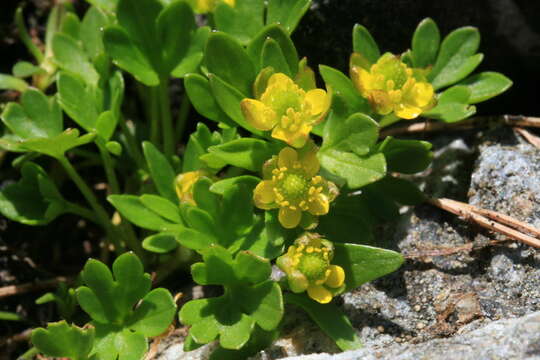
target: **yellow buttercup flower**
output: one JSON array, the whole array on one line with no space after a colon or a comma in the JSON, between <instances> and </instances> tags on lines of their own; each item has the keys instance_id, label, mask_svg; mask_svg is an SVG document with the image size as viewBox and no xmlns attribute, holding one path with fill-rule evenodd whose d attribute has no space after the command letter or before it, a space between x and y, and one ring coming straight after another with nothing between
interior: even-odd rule
<instances>
[{"instance_id":1,"label":"yellow buttercup flower","mask_svg":"<svg viewBox=\"0 0 540 360\"><path fill-rule=\"evenodd\" d=\"M350 72L353 83L363 97L367 98L375 112L382 115L387 115L393 112L398 117L404 119L414 119L424 112L432 108L435 104L435 93L432 85L428 82L421 69L411 69L397 57L390 53L385 53L375 64L368 66L360 54L354 53L351 58Z\"/></svg>"},{"instance_id":2,"label":"yellow buttercup flower","mask_svg":"<svg viewBox=\"0 0 540 360\"><path fill-rule=\"evenodd\" d=\"M338 193L337 187L332 183L317 175L320 167L316 154L317 148L311 142L301 151L297 151L289 147L282 149L279 154L266 162L263 168L263 180L255 188L253 197L256 207L263 209L279 208L278 220L286 228L294 228L299 225L303 214L309 217L328 214L330 202L334 200Z\"/></svg>"},{"instance_id":3,"label":"yellow buttercup flower","mask_svg":"<svg viewBox=\"0 0 540 360\"><path fill-rule=\"evenodd\" d=\"M192 205L196 205L196 204L193 198L193 186L201 177L210 175L206 171L202 170L197 170L179 174L175 180L175 188L178 198L182 202L186 202Z\"/></svg>"},{"instance_id":4,"label":"yellow buttercup flower","mask_svg":"<svg viewBox=\"0 0 540 360\"><path fill-rule=\"evenodd\" d=\"M245 99L241 101L241 106L244 116L249 123L258 130L267 131L272 130L272 137L279 139L296 148L301 148L306 144L311 128L323 120L329 109L331 96L321 89L314 89L307 91L301 88L286 75L282 73L275 73L269 77L266 87L259 99Z\"/></svg>"},{"instance_id":5,"label":"yellow buttercup flower","mask_svg":"<svg viewBox=\"0 0 540 360\"><path fill-rule=\"evenodd\" d=\"M219 2L223 2L232 7L236 6L235 5L236 0L191 0L189 1L193 8L196 13L202 14L212 12L214 11L216 7Z\"/></svg>"},{"instance_id":6,"label":"yellow buttercup flower","mask_svg":"<svg viewBox=\"0 0 540 360\"><path fill-rule=\"evenodd\" d=\"M306 233L295 241L288 249L287 253L278 258L276 261L277 266L286 273L289 287L293 292L298 293L306 291L311 298L316 301L324 304L330 302L334 296L338 294L344 290L345 272L341 266L331 264L333 257L334 248L331 242L322 238L317 234Z\"/></svg>"}]
</instances>

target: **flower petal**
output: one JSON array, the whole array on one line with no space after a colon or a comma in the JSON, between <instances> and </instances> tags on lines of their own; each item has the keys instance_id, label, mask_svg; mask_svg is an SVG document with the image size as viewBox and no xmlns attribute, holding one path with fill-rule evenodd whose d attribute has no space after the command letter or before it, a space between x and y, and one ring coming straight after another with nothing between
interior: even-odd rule
<instances>
[{"instance_id":1,"label":"flower petal","mask_svg":"<svg viewBox=\"0 0 540 360\"><path fill-rule=\"evenodd\" d=\"M286 75L282 73L275 73L270 77L268 81L267 88L272 86L276 86L280 88L286 89L289 86L294 84L293 80L291 79Z\"/></svg>"},{"instance_id":2,"label":"flower petal","mask_svg":"<svg viewBox=\"0 0 540 360\"><path fill-rule=\"evenodd\" d=\"M277 122L277 117L273 109L267 106L262 102L257 100L251 99L243 99L241 102L241 108L242 112L248 123L249 123L254 127L259 130L267 131L273 128Z\"/></svg>"},{"instance_id":3,"label":"flower petal","mask_svg":"<svg viewBox=\"0 0 540 360\"><path fill-rule=\"evenodd\" d=\"M405 119L413 119L417 117L422 113L422 109L419 107L408 104L398 104L394 110L395 114L400 118Z\"/></svg>"},{"instance_id":4,"label":"flower petal","mask_svg":"<svg viewBox=\"0 0 540 360\"><path fill-rule=\"evenodd\" d=\"M332 293L323 286L319 285L313 285L308 287L307 291L309 296L314 300L320 303L324 304L329 303L332 299Z\"/></svg>"},{"instance_id":5,"label":"flower petal","mask_svg":"<svg viewBox=\"0 0 540 360\"><path fill-rule=\"evenodd\" d=\"M330 273L327 279L326 280L325 285L326 285L332 288L337 288L343 285L345 277L345 273L342 267L341 267L337 265L330 265L329 267Z\"/></svg>"},{"instance_id":6,"label":"flower petal","mask_svg":"<svg viewBox=\"0 0 540 360\"><path fill-rule=\"evenodd\" d=\"M326 113L330 106L330 98L325 90L319 89L314 89L307 92L305 96L305 100L311 107L311 114L315 116Z\"/></svg>"},{"instance_id":7,"label":"flower petal","mask_svg":"<svg viewBox=\"0 0 540 360\"><path fill-rule=\"evenodd\" d=\"M295 269L289 274L288 275L288 283L291 290L292 291L296 293L305 292L309 285L308 279L299 270Z\"/></svg>"},{"instance_id":8,"label":"flower petal","mask_svg":"<svg viewBox=\"0 0 540 360\"><path fill-rule=\"evenodd\" d=\"M324 194L318 194L320 195L316 197L314 201L310 201L308 205L309 207L308 211L312 214L318 216L327 214L329 210L329 202L327 198Z\"/></svg>"},{"instance_id":9,"label":"flower petal","mask_svg":"<svg viewBox=\"0 0 540 360\"><path fill-rule=\"evenodd\" d=\"M305 151L302 150L301 163L306 173L306 177L310 178L314 176L318 173L320 168L320 164L317 155L317 147L313 146L312 149Z\"/></svg>"},{"instance_id":10,"label":"flower petal","mask_svg":"<svg viewBox=\"0 0 540 360\"><path fill-rule=\"evenodd\" d=\"M417 82L413 87L411 91L412 93L411 99L413 102L413 104L419 107L424 107L428 105L433 100L434 96L434 90L432 85L426 82Z\"/></svg>"},{"instance_id":11,"label":"flower petal","mask_svg":"<svg viewBox=\"0 0 540 360\"><path fill-rule=\"evenodd\" d=\"M279 211L278 217L279 221L283 227L290 229L295 228L299 223L301 219L301 217L302 211L298 209L296 210L292 210L288 208L284 207L282 207Z\"/></svg>"},{"instance_id":12,"label":"flower petal","mask_svg":"<svg viewBox=\"0 0 540 360\"><path fill-rule=\"evenodd\" d=\"M297 152L293 149L289 147L285 147L279 152L278 159L278 166L279 168L284 167L291 169L298 158Z\"/></svg>"},{"instance_id":13,"label":"flower petal","mask_svg":"<svg viewBox=\"0 0 540 360\"><path fill-rule=\"evenodd\" d=\"M274 189L273 182L265 180L259 183L254 190L253 195L253 199L256 207L263 209L270 209L275 207L274 203L275 201L275 194L273 190Z\"/></svg>"}]
</instances>

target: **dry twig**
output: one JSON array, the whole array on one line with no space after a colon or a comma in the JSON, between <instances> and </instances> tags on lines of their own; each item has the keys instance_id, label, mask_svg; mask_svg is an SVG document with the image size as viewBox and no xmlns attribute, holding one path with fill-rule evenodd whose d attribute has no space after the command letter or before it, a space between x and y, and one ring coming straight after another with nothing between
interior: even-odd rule
<instances>
[{"instance_id":1,"label":"dry twig","mask_svg":"<svg viewBox=\"0 0 540 360\"><path fill-rule=\"evenodd\" d=\"M514 130L522 136L531 144L536 147L540 149L540 137L537 137L539 136L533 134L527 130L523 128L519 127L514 127Z\"/></svg>"},{"instance_id":2,"label":"dry twig","mask_svg":"<svg viewBox=\"0 0 540 360\"><path fill-rule=\"evenodd\" d=\"M524 232L530 233L536 236L540 237L540 230L520 221L506 215L489 210L479 208L475 206L449 199L443 198L438 199L428 199L427 201L431 204L444 210L455 214L470 222L475 223L489 230L500 233L511 239L519 241L534 247L540 248L540 239L529 235Z\"/></svg>"},{"instance_id":3,"label":"dry twig","mask_svg":"<svg viewBox=\"0 0 540 360\"><path fill-rule=\"evenodd\" d=\"M380 137L392 136L406 134L424 132L451 131L462 130L483 127L485 127L491 124L503 124L511 126L524 127L535 127L540 128L540 118L515 115L503 115L501 116L482 116L475 117L462 121L454 123L446 123L434 121L428 121L418 122L395 126L381 131Z\"/></svg>"},{"instance_id":4,"label":"dry twig","mask_svg":"<svg viewBox=\"0 0 540 360\"><path fill-rule=\"evenodd\" d=\"M35 282L17 285L13 285L2 287L0 289L0 298L9 297L9 296L18 295L30 292L42 290L56 287L60 282L67 282L71 279L64 277L57 277L52 279L34 283Z\"/></svg>"}]
</instances>

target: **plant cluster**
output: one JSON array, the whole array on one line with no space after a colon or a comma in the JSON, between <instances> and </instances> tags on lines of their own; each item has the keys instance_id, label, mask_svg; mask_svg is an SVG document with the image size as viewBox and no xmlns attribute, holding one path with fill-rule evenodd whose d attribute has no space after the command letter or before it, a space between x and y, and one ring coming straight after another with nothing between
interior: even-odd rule
<instances>
[{"instance_id":1,"label":"plant cluster","mask_svg":"<svg viewBox=\"0 0 540 360\"><path fill-rule=\"evenodd\" d=\"M190 327L184 346L187 351L217 340L213 359L238 359L257 352L278 336L286 303L300 306L344 350L362 346L350 323L331 299L397 269L404 260L398 252L375 247L374 226L399 216L399 205L415 205L426 199L419 189L400 175L422 172L432 161L431 145L426 141L380 138L380 129L399 121L424 117L454 123L475 114L474 104L503 93L512 83L500 73L485 72L470 76L484 56L477 53L480 37L475 27L455 29L442 40L436 24L430 18L421 22L414 33L410 49L401 54L381 53L370 33L361 25L354 26L349 76L327 65L318 66L325 84L316 82L315 72L297 52L290 36L311 3L307 0L87 0L91 5L81 19L68 5L56 4L49 18L43 47L38 47L29 39L20 8L16 16L21 36L35 60L15 64L12 75L1 75L0 86L20 92L19 101L5 104L1 117L4 126L0 147L17 155L12 164L22 172L20 180L0 190L0 212L10 219L29 225L46 225L64 213L74 213L102 227L104 233L102 259L107 264L111 250L117 257L110 269L100 261L89 259L81 274L80 287L46 295L40 302L55 300L66 320L34 330L31 343L44 354L75 359L142 359L148 347L147 340L166 331L176 313L176 305L168 289L151 289L152 282L144 268L156 270L156 282L188 264L194 283L221 286L221 296L188 301L179 311L179 322ZM80 172L87 168L102 169L107 183L108 203L94 192ZM64 197L59 179L50 170L58 162L86 200L82 203ZM185 90L178 109L172 107L169 79L181 79ZM190 105L207 121L200 121L184 145ZM77 303L89 317L88 323L72 322Z\"/></svg>"}]
</instances>

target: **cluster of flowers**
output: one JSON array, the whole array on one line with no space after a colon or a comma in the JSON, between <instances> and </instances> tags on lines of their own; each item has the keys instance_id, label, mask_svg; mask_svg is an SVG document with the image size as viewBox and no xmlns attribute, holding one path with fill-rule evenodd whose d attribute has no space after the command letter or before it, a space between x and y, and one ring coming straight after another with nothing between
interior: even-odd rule
<instances>
[{"instance_id":1,"label":"cluster of flowers","mask_svg":"<svg viewBox=\"0 0 540 360\"><path fill-rule=\"evenodd\" d=\"M278 209L278 219L283 228L292 229L299 226L306 230L314 230L317 226L319 217L329 212L330 204L338 195L337 185L319 175L320 166L317 156L318 148L309 137L313 127L323 121L331 106L331 94L323 89L314 88L306 91L285 74L276 72L269 77L265 89L256 99L248 98L241 101L241 108L246 121L255 128L262 131L271 131L271 136L287 144L279 153L264 163L262 170L262 181L254 188L253 199L255 206L264 210ZM360 94L369 101L374 112L382 115L395 114L398 118L413 119L435 105L435 94L432 86L425 79L422 70L409 68L399 58L389 53L385 54L374 64L365 66L361 55L354 53L351 58L350 75ZM306 291L311 298L321 303L327 303L344 289L345 272L341 267L332 264L333 244L316 233L306 232L289 247L287 252L276 260L276 264L287 276L287 282L290 290L297 293ZM209 175L200 170L193 172L180 174L177 179L177 192L181 201L194 202L190 190L199 177Z\"/></svg>"}]
</instances>

